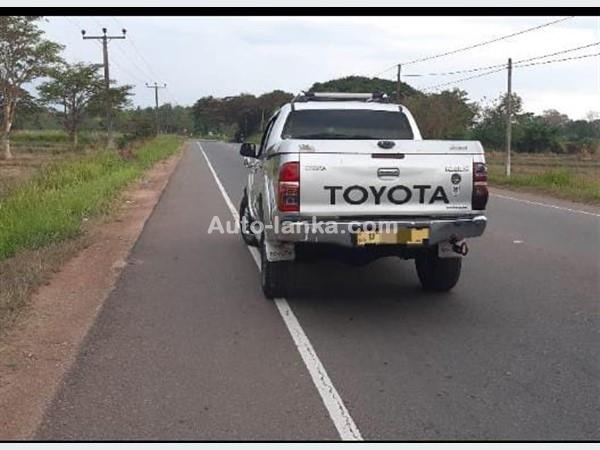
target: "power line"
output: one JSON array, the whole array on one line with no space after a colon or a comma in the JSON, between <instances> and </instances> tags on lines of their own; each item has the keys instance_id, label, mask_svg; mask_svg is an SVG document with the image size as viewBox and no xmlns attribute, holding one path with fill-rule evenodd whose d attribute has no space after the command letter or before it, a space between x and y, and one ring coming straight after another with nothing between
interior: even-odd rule
<instances>
[{"instance_id":1,"label":"power line","mask_svg":"<svg viewBox=\"0 0 600 450\"><path fill-rule=\"evenodd\" d=\"M179 106L179 104L167 86L166 90L167 94L174 104L175 106Z\"/></svg>"},{"instance_id":2,"label":"power line","mask_svg":"<svg viewBox=\"0 0 600 450\"><path fill-rule=\"evenodd\" d=\"M454 75L455 74L475 72L485 70L487 70L499 67L504 67L507 65L503 63L499 64L481 67L467 69L457 70L446 72L431 73L419 74L405 74L402 76L409 77L436 76ZM533 57L516 61L514 61L514 64L536 60L571 52L587 48L594 46L600 45L600 41L596 42L569 49L563 50L548 54Z\"/></svg>"},{"instance_id":3,"label":"power line","mask_svg":"<svg viewBox=\"0 0 600 450\"><path fill-rule=\"evenodd\" d=\"M600 52L597 53L580 55L571 57L557 59L545 61L536 62L536 63L523 64L515 66L516 67L526 67L538 65L543 65L555 62L560 62L574 60L582 59L596 56L600 56Z\"/></svg>"},{"instance_id":4,"label":"power line","mask_svg":"<svg viewBox=\"0 0 600 450\"><path fill-rule=\"evenodd\" d=\"M513 68L520 68L559 62L582 59L596 56L600 56L600 53L594 53L592 54L588 54L570 57L524 64L522 64L525 60L520 61L521 64L517 65L513 62ZM493 74L502 71L507 67L504 65L497 69L486 72L476 75L464 78L423 88L420 90L431 90L465 81Z\"/></svg>"},{"instance_id":5,"label":"power line","mask_svg":"<svg viewBox=\"0 0 600 450\"><path fill-rule=\"evenodd\" d=\"M83 27L77 20L71 17L67 16L61 16L65 19L72 25L80 31Z\"/></svg>"},{"instance_id":6,"label":"power line","mask_svg":"<svg viewBox=\"0 0 600 450\"><path fill-rule=\"evenodd\" d=\"M141 76L141 77L136 76L138 75L131 74L133 73L128 71L130 70L124 70L131 76L142 83L146 82L141 79L147 79L152 78L148 76L147 72L143 71L135 62L121 47L117 47L117 48L123 57L126 58L127 63L133 63L133 66L129 66L132 68L136 68Z\"/></svg>"},{"instance_id":7,"label":"power line","mask_svg":"<svg viewBox=\"0 0 600 450\"><path fill-rule=\"evenodd\" d=\"M131 36L128 42L129 44L134 51L133 56L136 58L129 57L131 63L136 67L140 74L143 74L143 77L149 79L154 79L158 78L151 68L146 69L140 66L136 61L136 59L146 64L142 59L135 47L133 47ZM118 26L123 26L121 21L120 21L112 15L111 18Z\"/></svg>"},{"instance_id":8,"label":"power line","mask_svg":"<svg viewBox=\"0 0 600 450\"><path fill-rule=\"evenodd\" d=\"M113 54L110 59L112 63L113 64L118 68L125 74L135 81L141 84L145 82L143 78L140 77L135 73L129 70L125 64L119 59L117 59L115 54Z\"/></svg>"},{"instance_id":9,"label":"power line","mask_svg":"<svg viewBox=\"0 0 600 450\"><path fill-rule=\"evenodd\" d=\"M503 71L507 65L503 65L503 67L493 70L479 74L443 83L422 88L420 90L432 90L451 85L465 81L486 76L499 72Z\"/></svg>"},{"instance_id":10,"label":"power line","mask_svg":"<svg viewBox=\"0 0 600 450\"><path fill-rule=\"evenodd\" d=\"M155 72L153 70L151 65L150 64L139 50L138 48L135 44L134 40L130 38L128 41L129 43L140 60L140 61L144 63L149 71L149 74L153 76L151 77L157 79L159 78ZM122 24L121 23L118 19L113 16L112 15L112 19L118 24Z\"/></svg>"},{"instance_id":11,"label":"power line","mask_svg":"<svg viewBox=\"0 0 600 450\"><path fill-rule=\"evenodd\" d=\"M419 58L405 62L400 64L404 66L406 65L418 63L454 54L483 46L506 39L549 26L571 19L576 16L569 16L533 27L486 41L481 42L457 49L426 57ZM397 67L398 63L393 65L378 73L374 76L377 76L390 70Z\"/></svg>"},{"instance_id":12,"label":"power line","mask_svg":"<svg viewBox=\"0 0 600 450\"><path fill-rule=\"evenodd\" d=\"M113 53L110 58L110 62L125 74L142 85L145 83L144 79L158 79L155 72L134 43L130 33L126 42L130 43L138 60L144 64L149 69L146 70L139 64L120 46L116 47L119 53L125 58L125 63ZM73 17L67 16L62 16L67 22L79 31L84 28L79 21ZM171 91L167 87L166 92L168 96L175 105L179 104ZM115 17L111 17L114 23L120 27L124 28L123 24ZM100 47L104 45L99 41L95 39L95 43ZM93 16L91 18L96 23L100 25L100 22ZM132 65L129 69L127 63L131 63ZM137 70L129 70L134 67Z\"/></svg>"},{"instance_id":13,"label":"power line","mask_svg":"<svg viewBox=\"0 0 600 450\"><path fill-rule=\"evenodd\" d=\"M157 80L160 79L157 75L148 61L144 56L135 43L135 41L130 35L127 41L130 45L133 50L135 55L138 59L148 70L145 70L132 59L131 60L134 66L138 69L139 73L143 73L145 78ZM168 88L165 91L174 104L179 105L176 99ZM115 17L111 16L112 20L118 25L123 27L122 22Z\"/></svg>"},{"instance_id":14,"label":"power line","mask_svg":"<svg viewBox=\"0 0 600 450\"><path fill-rule=\"evenodd\" d=\"M139 83L144 84L144 80L133 73L126 69L126 65L122 64L122 61L116 58L114 54L109 57L109 62L120 70ZM68 16L63 16L69 23L79 31L83 30L83 27L80 22ZM130 59L128 55L124 53L121 47L114 47L129 60ZM97 40L93 41L100 47L102 47L102 43ZM146 78L145 74L143 78Z\"/></svg>"}]
</instances>

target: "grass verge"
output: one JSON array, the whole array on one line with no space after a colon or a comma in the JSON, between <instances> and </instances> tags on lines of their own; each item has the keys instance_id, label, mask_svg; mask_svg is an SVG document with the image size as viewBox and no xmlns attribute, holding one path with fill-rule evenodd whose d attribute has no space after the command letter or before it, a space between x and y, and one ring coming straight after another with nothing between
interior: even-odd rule
<instances>
[{"instance_id":1,"label":"grass verge","mask_svg":"<svg viewBox=\"0 0 600 450\"><path fill-rule=\"evenodd\" d=\"M491 184L501 187L526 190L546 194L563 199L600 205L600 177L586 172L568 168L540 168L536 170L529 170L522 173L515 172L509 177L503 174L503 167L489 166L489 179Z\"/></svg>"},{"instance_id":2,"label":"grass verge","mask_svg":"<svg viewBox=\"0 0 600 450\"><path fill-rule=\"evenodd\" d=\"M0 336L10 328L26 305L34 290L48 280L57 269L89 244L90 236L82 230L92 223L101 226L102 217L84 224L84 218L100 215L111 210L115 200L121 189L159 161L168 157L176 152L184 139L174 136L162 136L139 147L131 160L124 160L115 152L101 152L97 154L63 160L43 169L29 180L11 191L6 198L0 201Z\"/></svg>"},{"instance_id":3,"label":"grass verge","mask_svg":"<svg viewBox=\"0 0 600 450\"><path fill-rule=\"evenodd\" d=\"M82 220L105 211L120 189L139 176L156 162L175 153L182 141L181 137L165 135L152 140L138 148L133 158L125 160L115 152L104 151L84 156L75 160L52 165L44 169L30 180L12 191L0 201L0 261L15 255L20 250L35 249L76 236L80 233Z\"/></svg>"}]
</instances>

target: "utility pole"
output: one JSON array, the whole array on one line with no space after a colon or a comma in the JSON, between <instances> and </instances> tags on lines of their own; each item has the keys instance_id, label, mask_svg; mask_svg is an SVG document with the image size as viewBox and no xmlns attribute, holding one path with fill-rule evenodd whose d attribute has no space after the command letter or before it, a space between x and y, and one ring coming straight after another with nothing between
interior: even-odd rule
<instances>
[{"instance_id":1,"label":"utility pole","mask_svg":"<svg viewBox=\"0 0 600 450\"><path fill-rule=\"evenodd\" d=\"M398 64L397 67L397 86L396 90L397 98L397 102L400 103L401 99L401 64Z\"/></svg>"},{"instance_id":2,"label":"utility pole","mask_svg":"<svg viewBox=\"0 0 600 450\"><path fill-rule=\"evenodd\" d=\"M108 46L108 41L115 39L126 39L126 29L122 29L122 36L107 36L107 28L102 28L102 36L86 36L86 31L81 29L81 33L84 40L88 39L101 40L103 49L103 57L104 79L106 99L107 142L107 147L110 148L114 147L112 128L112 103L110 97L110 82L109 69Z\"/></svg>"},{"instance_id":3,"label":"utility pole","mask_svg":"<svg viewBox=\"0 0 600 450\"><path fill-rule=\"evenodd\" d=\"M149 88L154 89L155 97L155 117L156 135L158 135L160 131L159 120L159 107L158 90L161 89L168 87L167 86L165 82L161 87L156 81L153 85L148 85L150 84L146 83L146 87Z\"/></svg>"},{"instance_id":4,"label":"utility pole","mask_svg":"<svg viewBox=\"0 0 600 450\"><path fill-rule=\"evenodd\" d=\"M507 98L507 117L506 140L506 176L509 177L511 176L511 149L512 127L512 59L508 58L508 63Z\"/></svg>"}]
</instances>

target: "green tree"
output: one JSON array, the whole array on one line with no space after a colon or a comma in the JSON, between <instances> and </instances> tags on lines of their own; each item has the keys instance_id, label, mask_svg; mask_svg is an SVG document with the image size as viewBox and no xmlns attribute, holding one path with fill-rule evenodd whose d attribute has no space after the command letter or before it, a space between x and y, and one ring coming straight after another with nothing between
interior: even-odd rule
<instances>
[{"instance_id":1,"label":"green tree","mask_svg":"<svg viewBox=\"0 0 600 450\"><path fill-rule=\"evenodd\" d=\"M106 105L111 104L111 109L114 113L118 113L131 105L131 97L134 95L132 91L134 86L130 85L114 86L115 81L111 79L111 86L108 90L104 89L100 90L89 102L89 113L101 117L105 120L106 110Z\"/></svg>"},{"instance_id":2,"label":"green tree","mask_svg":"<svg viewBox=\"0 0 600 450\"><path fill-rule=\"evenodd\" d=\"M518 118L517 128L518 132L517 138L514 143L515 150L525 152L542 152L547 151L556 152L561 151L562 147L560 141L560 130L558 126L548 122L543 116L536 116L530 112L522 115Z\"/></svg>"},{"instance_id":3,"label":"green tree","mask_svg":"<svg viewBox=\"0 0 600 450\"><path fill-rule=\"evenodd\" d=\"M261 130L266 120L278 107L291 100L293 95L280 90L276 90L257 97L250 94L243 93L239 95L222 98L204 97L198 100L191 109L191 117L195 131L204 134L230 132L235 135L234 139L239 140L247 137Z\"/></svg>"},{"instance_id":4,"label":"green tree","mask_svg":"<svg viewBox=\"0 0 600 450\"><path fill-rule=\"evenodd\" d=\"M567 125L570 121L569 117L565 114L561 113L555 109L544 110L540 118L543 122L551 126L562 129Z\"/></svg>"},{"instance_id":5,"label":"green tree","mask_svg":"<svg viewBox=\"0 0 600 450\"><path fill-rule=\"evenodd\" d=\"M260 115L257 98L251 94L243 93L237 96L226 97L224 100L224 112L229 123L234 123L236 130L235 140L240 141L251 135L259 129L260 125Z\"/></svg>"},{"instance_id":6,"label":"green tree","mask_svg":"<svg viewBox=\"0 0 600 450\"><path fill-rule=\"evenodd\" d=\"M467 137L478 110L477 104L468 102L467 92L457 89L429 95L419 94L408 97L405 103L415 118L424 138L431 139L463 139Z\"/></svg>"},{"instance_id":7,"label":"green tree","mask_svg":"<svg viewBox=\"0 0 600 450\"><path fill-rule=\"evenodd\" d=\"M10 135L17 107L21 99L24 85L40 77L47 75L60 60L59 52L63 49L61 45L43 38L43 33L35 23L40 18L35 16L0 16L0 90L2 94L2 141L5 159L13 158L10 147Z\"/></svg>"},{"instance_id":8,"label":"green tree","mask_svg":"<svg viewBox=\"0 0 600 450\"><path fill-rule=\"evenodd\" d=\"M57 105L61 108L60 115L63 127L68 134L72 143L76 147L78 143L78 134L83 121L87 115L90 103L103 91L103 80L99 73L97 65L88 65L81 63L71 65L64 64L52 73L52 79L41 84L38 89L41 101L49 105Z\"/></svg>"},{"instance_id":9,"label":"green tree","mask_svg":"<svg viewBox=\"0 0 600 450\"><path fill-rule=\"evenodd\" d=\"M194 131L203 134L207 134L217 132L221 132L225 126L227 122L225 115L224 104L223 100L210 96L204 97L196 101L192 108L192 114L194 125Z\"/></svg>"},{"instance_id":10,"label":"green tree","mask_svg":"<svg viewBox=\"0 0 600 450\"><path fill-rule=\"evenodd\" d=\"M508 96L505 94L496 99L490 106L480 109L479 119L473 128L472 133L473 138L481 141L483 145L495 149L499 149L504 147L506 138L506 122L507 114ZM513 140L518 141L520 130L518 126L519 117L522 112L522 99L516 93L512 93Z\"/></svg>"},{"instance_id":11,"label":"green tree","mask_svg":"<svg viewBox=\"0 0 600 450\"><path fill-rule=\"evenodd\" d=\"M257 104L260 114L260 124L259 131L263 129L266 122L269 118L279 107L292 100L293 94L288 93L281 90L274 90L274 91L263 94L257 98Z\"/></svg>"},{"instance_id":12,"label":"green tree","mask_svg":"<svg viewBox=\"0 0 600 450\"><path fill-rule=\"evenodd\" d=\"M192 131L193 127L191 112L191 108L177 105L173 106L169 103L159 106L159 116L161 129L163 133L174 134L188 134Z\"/></svg>"},{"instance_id":13,"label":"green tree","mask_svg":"<svg viewBox=\"0 0 600 450\"><path fill-rule=\"evenodd\" d=\"M12 130L29 128L40 129L46 129L50 128L57 129L56 122L46 107L25 90L22 90L19 96L19 114L14 117L12 125ZM4 117L3 109L0 107L0 123L3 123ZM0 92L0 105L4 105L3 97Z\"/></svg>"}]
</instances>

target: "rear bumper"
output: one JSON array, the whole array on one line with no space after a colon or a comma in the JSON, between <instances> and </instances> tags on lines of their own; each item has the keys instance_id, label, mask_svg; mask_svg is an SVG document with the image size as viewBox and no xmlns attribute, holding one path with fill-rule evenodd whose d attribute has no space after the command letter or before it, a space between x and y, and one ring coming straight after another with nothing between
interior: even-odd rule
<instances>
[{"instance_id":1,"label":"rear bumper","mask_svg":"<svg viewBox=\"0 0 600 450\"><path fill-rule=\"evenodd\" d=\"M466 238L482 236L487 224L487 219L483 214L471 217L457 218L386 220L333 220L313 221L306 219L292 219L284 218L278 225L266 230L267 240L292 243L299 242L325 243L352 247L355 246L356 235L358 231L388 230L407 228L429 228L429 234L428 245L433 245L453 239L460 240Z\"/></svg>"}]
</instances>

